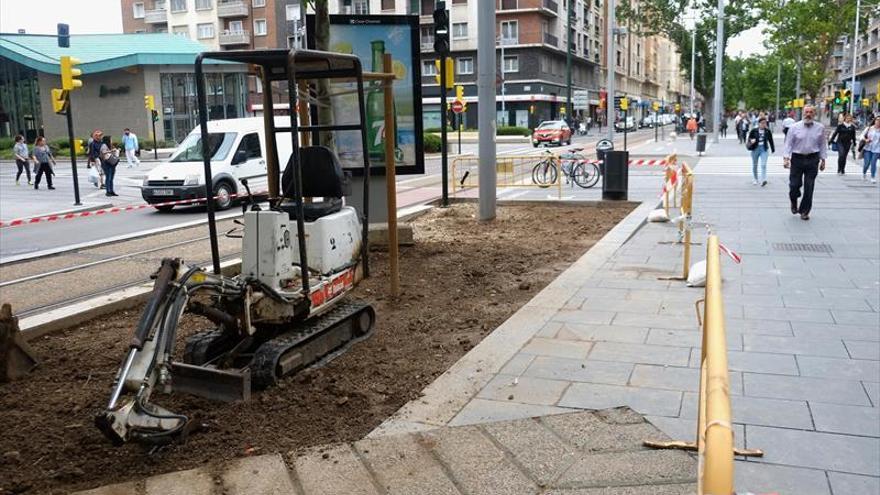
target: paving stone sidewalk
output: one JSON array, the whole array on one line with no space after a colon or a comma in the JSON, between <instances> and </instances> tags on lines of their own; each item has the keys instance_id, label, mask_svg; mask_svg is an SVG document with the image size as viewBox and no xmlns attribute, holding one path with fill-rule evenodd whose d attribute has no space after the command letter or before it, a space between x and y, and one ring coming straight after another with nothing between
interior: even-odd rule
<instances>
[{"instance_id":1,"label":"paving stone sidewalk","mask_svg":"<svg viewBox=\"0 0 880 495\"><path fill-rule=\"evenodd\" d=\"M529 495L683 495L695 493L696 460L682 451L659 451L644 449L641 444L644 439L664 439L664 434L628 407L605 410L491 423L478 426L449 427L422 433L403 434L315 448L292 454L289 468L280 455L267 455L235 460L228 464L154 476L141 481L108 486L78 493L82 495L208 495L212 494L241 495L299 494L304 495L421 495L444 494Z\"/></svg>"},{"instance_id":2,"label":"paving stone sidewalk","mask_svg":"<svg viewBox=\"0 0 880 495\"><path fill-rule=\"evenodd\" d=\"M765 187L751 185L751 160L733 138L716 145L696 163L695 234L694 262L704 259L707 224L723 243L743 256L741 266L723 257L724 294L733 413L737 445L766 450L764 459L737 460L736 466L737 491L805 495L880 494L880 235L880 195L877 188L852 172L844 177L834 175L836 156L831 154L828 168L817 180L812 218L806 222L788 212L787 173L782 167L779 149L769 160L769 184ZM657 280L681 272L681 246L676 244L677 230L671 224L647 224L622 241L629 226L600 243L427 389L422 398L407 405L370 436L532 416L628 405L674 438L693 440L696 426L700 334L693 304L702 297L702 289L687 288L683 282Z\"/></svg>"}]
</instances>

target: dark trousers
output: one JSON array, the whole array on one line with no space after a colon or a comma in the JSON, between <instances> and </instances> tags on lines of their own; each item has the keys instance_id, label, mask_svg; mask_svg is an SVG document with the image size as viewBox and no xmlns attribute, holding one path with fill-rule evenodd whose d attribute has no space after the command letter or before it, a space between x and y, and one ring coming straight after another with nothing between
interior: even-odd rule
<instances>
[{"instance_id":1,"label":"dark trousers","mask_svg":"<svg viewBox=\"0 0 880 495\"><path fill-rule=\"evenodd\" d=\"M790 169L790 192L789 194L792 204L796 204L797 200L801 195L801 187L803 187L803 197L801 200L798 212L802 214L808 214L811 209L815 180L818 173L819 153L815 153L808 155L792 154Z\"/></svg>"},{"instance_id":2,"label":"dark trousers","mask_svg":"<svg viewBox=\"0 0 880 495\"><path fill-rule=\"evenodd\" d=\"M52 169L48 163L40 163L37 171L34 183L35 188L38 188L41 181L42 176L45 174L48 187L53 187L52 174Z\"/></svg>"},{"instance_id":3,"label":"dark trousers","mask_svg":"<svg viewBox=\"0 0 880 495\"><path fill-rule=\"evenodd\" d=\"M105 189L108 194L115 194L114 185L114 181L116 166L111 166L106 164L102 161L101 166L104 173L104 177Z\"/></svg>"},{"instance_id":4,"label":"dark trousers","mask_svg":"<svg viewBox=\"0 0 880 495\"><path fill-rule=\"evenodd\" d=\"M845 173L845 169L846 163L851 145L851 142L838 142L838 167L837 172L841 174Z\"/></svg>"},{"instance_id":5,"label":"dark trousers","mask_svg":"<svg viewBox=\"0 0 880 495\"><path fill-rule=\"evenodd\" d=\"M18 182L23 172L26 172L28 182L31 182L31 174L29 165L27 161L16 160L17 169L16 180Z\"/></svg>"}]
</instances>

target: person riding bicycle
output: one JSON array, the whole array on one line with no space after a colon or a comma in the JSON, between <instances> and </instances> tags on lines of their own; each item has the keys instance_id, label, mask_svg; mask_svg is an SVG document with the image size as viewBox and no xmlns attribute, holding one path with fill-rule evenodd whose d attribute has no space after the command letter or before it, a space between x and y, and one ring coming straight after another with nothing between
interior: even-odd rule
<instances>
[{"instance_id":1,"label":"person riding bicycle","mask_svg":"<svg viewBox=\"0 0 880 495\"><path fill-rule=\"evenodd\" d=\"M691 139L693 140L698 127L696 118L693 116L691 116L686 125L686 129L689 134Z\"/></svg>"}]
</instances>

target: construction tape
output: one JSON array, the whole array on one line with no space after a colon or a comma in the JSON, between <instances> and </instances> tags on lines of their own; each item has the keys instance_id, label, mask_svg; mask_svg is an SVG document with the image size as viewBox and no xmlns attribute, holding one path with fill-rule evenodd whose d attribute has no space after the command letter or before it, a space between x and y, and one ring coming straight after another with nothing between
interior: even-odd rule
<instances>
[{"instance_id":1,"label":"construction tape","mask_svg":"<svg viewBox=\"0 0 880 495\"><path fill-rule=\"evenodd\" d=\"M719 250L727 255L737 264L741 264L743 258L739 254L733 251L728 248L723 244L719 242Z\"/></svg>"},{"instance_id":2,"label":"construction tape","mask_svg":"<svg viewBox=\"0 0 880 495\"><path fill-rule=\"evenodd\" d=\"M7 221L0 220L0 228L6 228L32 224L53 222L57 221L114 214L144 209L168 206L175 206L195 203L206 202L205 198L192 198L194 199L170 201L150 204L140 204L100 209L96 210L58 214L18 219ZM230 194L230 199L248 196L245 194ZM261 195L269 191L258 191L253 195ZM214 197L216 200L219 196Z\"/></svg>"}]
</instances>

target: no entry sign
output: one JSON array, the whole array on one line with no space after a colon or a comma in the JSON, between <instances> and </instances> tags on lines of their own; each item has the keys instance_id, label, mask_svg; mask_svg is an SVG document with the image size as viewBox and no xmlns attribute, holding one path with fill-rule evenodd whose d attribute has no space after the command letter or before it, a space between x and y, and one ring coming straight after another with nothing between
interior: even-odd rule
<instances>
[{"instance_id":1,"label":"no entry sign","mask_svg":"<svg viewBox=\"0 0 880 495\"><path fill-rule=\"evenodd\" d=\"M458 100L454 100L451 104L451 108L453 112L457 114L463 112L464 107L462 102Z\"/></svg>"}]
</instances>

